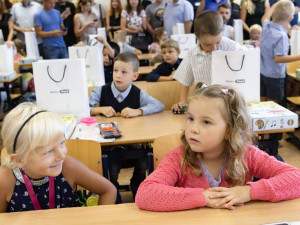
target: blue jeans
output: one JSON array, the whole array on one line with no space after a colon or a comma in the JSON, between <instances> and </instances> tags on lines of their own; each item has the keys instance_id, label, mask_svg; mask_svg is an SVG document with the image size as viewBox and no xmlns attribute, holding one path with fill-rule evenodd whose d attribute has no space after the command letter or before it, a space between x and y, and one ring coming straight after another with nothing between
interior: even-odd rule
<instances>
[{"instance_id":1,"label":"blue jeans","mask_svg":"<svg viewBox=\"0 0 300 225\"><path fill-rule=\"evenodd\" d=\"M61 47L47 46L43 46L43 51L44 59L59 59L68 58L68 54L67 49L66 47Z\"/></svg>"}]
</instances>

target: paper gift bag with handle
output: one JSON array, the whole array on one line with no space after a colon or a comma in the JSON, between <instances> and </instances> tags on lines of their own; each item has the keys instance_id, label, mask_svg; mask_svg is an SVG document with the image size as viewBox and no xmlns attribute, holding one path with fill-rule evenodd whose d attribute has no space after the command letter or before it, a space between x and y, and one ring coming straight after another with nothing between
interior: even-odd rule
<instances>
[{"instance_id":1,"label":"paper gift bag with handle","mask_svg":"<svg viewBox=\"0 0 300 225\"><path fill-rule=\"evenodd\" d=\"M184 24L182 23L175 23L177 24L173 24L173 34L185 34Z\"/></svg>"},{"instance_id":2,"label":"paper gift bag with handle","mask_svg":"<svg viewBox=\"0 0 300 225\"><path fill-rule=\"evenodd\" d=\"M104 41L107 41L107 36L105 27L100 27L102 28L98 28L97 31L97 35L102 37L106 40Z\"/></svg>"},{"instance_id":3,"label":"paper gift bag with handle","mask_svg":"<svg viewBox=\"0 0 300 225\"><path fill-rule=\"evenodd\" d=\"M243 45L243 23L241 19L234 19L234 40L240 44Z\"/></svg>"},{"instance_id":4,"label":"paper gift bag with handle","mask_svg":"<svg viewBox=\"0 0 300 225\"><path fill-rule=\"evenodd\" d=\"M260 102L260 50L256 48L255 49L235 51L212 51L212 84L219 84L229 86L235 89L244 96L246 102Z\"/></svg>"},{"instance_id":5,"label":"paper gift bag with handle","mask_svg":"<svg viewBox=\"0 0 300 225\"><path fill-rule=\"evenodd\" d=\"M291 33L290 43L291 49L291 55L300 55L300 30L292 30Z\"/></svg>"},{"instance_id":6,"label":"paper gift bag with handle","mask_svg":"<svg viewBox=\"0 0 300 225\"><path fill-rule=\"evenodd\" d=\"M9 47L6 45L0 45L0 72L10 72L14 71L13 53L13 47Z\"/></svg>"},{"instance_id":7,"label":"paper gift bag with handle","mask_svg":"<svg viewBox=\"0 0 300 225\"><path fill-rule=\"evenodd\" d=\"M88 91L84 59L56 59L54 60L43 60L33 63L33 71L35 82L35 87L37 104L42 106L51 111L61 114L75 114L78 119L90 116L89 108Z\"/></svg>"},{"instance_id":8,"label":"paper gift bag with handle","mask_svg":"<svg viewBox=\"0 0 300 225\"><path fill-rule=\"evenodd\" d=\"M171 38L177 41L179 45L180 51L180 53L179 58L183 59L186 55L190 49L194 47L196 43L196 36L193 34L182 34L180 35L171 35Z\"/></svg>"},{"instance_id":9,"label":"paper gift bag with handle","mask_svg":"<svg viewBox=\"0 0 300 225\"><path fill-rule=\"evenodd\" d=\"M85 65L87 77L87 80L92 82L94 87L95 86L100 86L105 84L104 68L103 61L103 56L102 52L103 48L103 45L98 42L95 46L70 47L68 48L69 52L69 58L72 59L84 59L85 61Z\"/></svg>"},{"instance_id":10,"label":"paper gift bag with handle","mask_svg":"<svg viewBox=\"0 0 300 225\"><path fill-rule=\"evenodd\" d=\"M25 40L26 50L27 58L38 59L40 58L38 47L36 36L36 33L34 32L25 32Z\"/></svg>"}]
</instances>

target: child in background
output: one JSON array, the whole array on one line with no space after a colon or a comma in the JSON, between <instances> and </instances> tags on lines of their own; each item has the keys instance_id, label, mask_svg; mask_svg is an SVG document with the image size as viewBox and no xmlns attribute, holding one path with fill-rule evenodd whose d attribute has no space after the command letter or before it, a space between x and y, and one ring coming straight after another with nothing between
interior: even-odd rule
<instances>
[{"instance_id":1,"label":"child in background","mask_svg":"<svg viewBox=\"0 0 300 225\"><path fill-rule=\"evenodd\" d=\"M173 80L173 76L182 60L178 58L178 57L180 53L178 42L172 39L167 39L161 43L161 53L163 57L164 61L155 69L149 74L146 77L146 81L169 81Z\"/></svg>"},{"instance_id":2,"label":"child in background","mask_svg":"<svg viewBox=\"0 0 300 225\"><path fill-rule=\"evenodd\" d=\"M194 28L195 34L199 44L197 45L189 51L176 71L173 78L177 80L181 83L180 92L180 102L173 105L172 110L179 111L181 107L187 103L187 97L189 92L189 88L194 83L203 82L207 84L211 84L211 73L212 61L211 52L216 50L229 51L234 51L244 49L244 47L239 45L238 43L227 38L222 36L223 26L223 19L217 12L213 11L206 11L197 16L194 22Z\"/></svg>"},{"instance_id":3,"label":"child in background","mask_svg":"<svg viewBox=\"0 0 300 225\"><path fill-rule=\"evenodd\" d=\"M289 39L285 27L288 27L293 18L294 12L294 6L292 2L287 0L283 0L276 3L266 12L262 19L263 25L262 35L260 41L261 58L260 61L261 74L260 89L261 101L265 101L270 100L274 101L278 103L282 101L284 96L284 86L286 74L286 63L295 61L300 60L300 55L288 55L289 47ZM272 18L272 21L268 21Z\"/></svg>"},{"instance_id":4,"label":"child in background","mask_svg":"<svg viewBox=\"0 0 300 225\"><path fill-rule=\"evenodd\" d=\"M89 100L91 117L101 114L107 117L112 117L118 115L118 114L126 118L134 117L156 113L164 110L164 105L160 102L147 94L147 93L133 85L132 82L137 79L138 75L139 60L135 54L128 52L124 52L117 56L114 61L113 82L96 88L97 89L92 90L91 95ZM140 184L145 178L145 174L147 167L147 161L145 157L132 160L135 168L130 182L130 186L134 197ZM117 152L108 151L109 165L110 181L115 185L117 189L119 188L118 177L122 164L122 162L118 156L114 156ZM117 203L121 203L122 201L118 190ZM136 150L134 154L138 154Z\"/></svg>"},{"instance_id":5,"label":"child in background","mask_svg":"<svg viewBox=\"0 0 300 225\"><path fill-rule=\"evenodd\" d=\"M117 30L119 31L115 31L114 34L115 39L113 41L119 44L120 48L120 52L131 52L135 54L135 55L139 55L143 53L142 52L134 47L133 47L126 43L126 32L122 30Z\"/></svg>"},{"instance_id":6,"label":"child in background","mask_svg":"<svg viewBox=\"0 0 300 225\"><path fill-rule=\"evenodd\" d=\"M259 47L260 45L259 46L259 41L261 37L262 27L260 25L256 24L255 24L250 27L250 40L248 40L244 43L247 45L253 45L255 47Z\"/></svg>"},{"instance_id":7,"label":"child in background","mask_svg":"<svg viewBox=\"0 0 300 225\"><path fill-rule=\"evenodd\" d=\"M139 208L154 211L174 211L202 207L235 209L239 205L243 204L251 200L258 200L276 202L300 197L300 170L282 162L251 145L252 134L249 124L250 119L244 99L233 89L219 85L207 86L200 82L191 97L186 115L186 121L185 130L182 134L181 138L183 145L168 152L155 171L147 177L145 181L140 185L136 198L136 203ZM261 179L252 183L253 176Z\"/></svg>"},{"instance_id":8,"label":"child in background","mask_svg":"<svg viewBox=\"0 0 300 225\"><path fill-rule=\"evenodd\" d=\"M10 212L71 207L80 206L75 192L76 184L81 186L94 193L100 196L99 204L114 204L116 197L116 190L112 184L100 175L94 172L77 160L67 155L64 133L65 129L65 122L56 114L48 111L41 107L31 103L22 103L15 108L5 117L1 133L3 139L3 143L8 153L9 157L4 165L0 168L0 212Z\"/></svg>"},{"instance_id":9,"label":"child in background","mask_svg":"<svg viewBox=\"0 0 300 225\"><path fill-rule=\"evenodd\" d=\"M167 39L168 37L167 31L166 31L164 27L160 27L156 29L154 33L154 40L152 44L150 45L149 46L149 53L160 53L161 51L161 47L160 49L161 42Z\"/></svg>"}]
</instances>

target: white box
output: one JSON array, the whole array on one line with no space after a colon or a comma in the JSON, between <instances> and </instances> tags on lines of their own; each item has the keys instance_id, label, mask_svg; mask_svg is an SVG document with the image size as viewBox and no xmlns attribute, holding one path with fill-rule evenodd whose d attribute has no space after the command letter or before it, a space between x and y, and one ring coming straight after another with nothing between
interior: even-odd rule
<instances>
[{"instance_id":1,"label":"white box","mask_svg":"<svg viewBox=\"0 0 300 225\"><path fill-rule=\"evenodd\" d=\"M298 115L283 107L271 101L267 101L269 102L248 103L249 111L252 120L251 122L251 126L254 132L255 131L260 131L275 130L286 129L297 128L298 126Z\"/></svg>"},{"instance_id":2,"label":"white box","mask_svg":"<svg viewBox=\"0 0 300 225\"><path fill-rule=\"evenodd\" d=\"M10 72L0 72L0 81L7 81L11 80L16 76L16 72L14 71Z\"/></svg>"}]
</instances>

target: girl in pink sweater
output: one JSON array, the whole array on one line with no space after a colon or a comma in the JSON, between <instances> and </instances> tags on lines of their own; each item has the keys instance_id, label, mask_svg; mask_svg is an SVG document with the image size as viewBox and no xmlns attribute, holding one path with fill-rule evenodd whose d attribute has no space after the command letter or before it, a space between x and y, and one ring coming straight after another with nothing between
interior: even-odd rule
<instances>
[{"instance_id":1,"label":"girl in pink sweater","mask_svg":"<svg viewBox=\"0 0 300 225\"><path fill-rule=\"evenodd\" d=\"M250 119L243 98L235 91L219 85L206 86L200 83L196 88L190 100L186 118L185 130L182 135L182 141L183 145L173 150L169 151L158 167L140 186L135 200L138 208L155 211L169 211L182 210L200 207L223 208L232 209L251 200L278 201L300 197L300 170L277 160L250 144L253 136L249 126ZM252 182L253 176L261 179L256 182Z\"/></svg>"}]
</instances>

